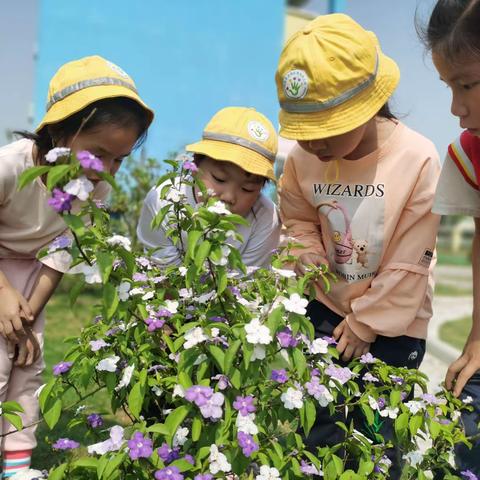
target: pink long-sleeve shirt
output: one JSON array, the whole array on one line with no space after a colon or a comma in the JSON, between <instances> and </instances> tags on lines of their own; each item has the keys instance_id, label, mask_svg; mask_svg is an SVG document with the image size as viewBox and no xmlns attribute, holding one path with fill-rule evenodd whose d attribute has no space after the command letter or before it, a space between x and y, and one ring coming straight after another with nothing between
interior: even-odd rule
<instances>
[{"instance_id":1,"label":"pink long-sleeve shirt","mask_svg":"<svg viewBox=\"0 0 480 480\"><path fill-rule=\"evenodd\" d=\"M322 285L316 285L317 299L344 318L355 334L365 341L373 342L377 335L393 337L403 335L426 339L428 323L432 313L434 249L440 217L430 212L440 171L438 153L430 141L399 122L387 142L375 151L355 161L340 159L338 179L332 180L332 169L327 173L328 164L298 146L294 147L287 160L280 184L280 205L281 217L290 237L305 247L293 252L297 254L313 252L324 257L337 278L328 294L324 293Z\"/></svg>"}]
</instances>

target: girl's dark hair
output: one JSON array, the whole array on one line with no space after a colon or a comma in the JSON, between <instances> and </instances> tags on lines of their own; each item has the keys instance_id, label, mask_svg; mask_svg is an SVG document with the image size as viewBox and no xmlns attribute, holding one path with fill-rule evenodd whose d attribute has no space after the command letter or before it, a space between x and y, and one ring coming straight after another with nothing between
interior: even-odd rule
<instances>
[{"instance_id":1,"label":"girl's dark hair","mask_svg":"<svg viewBox=\"0 0 480 480\"><path fill-rule=\"evenodd\" d=\"M38 133L33 133L25 131L17 131L13 133L25 138L33 140L38 150L38 154L37 161L41 158L60 141L72 138L79 130L84 120L88 118L82 127L82 132L89 131L100 128L105 125L112 125L120 127L133 127L137 128L138 134L138 139L135 145L135 149L142 145L146 138L150 119L149 113L136 101L127 97L115 97L113 98L101 99L89 105L80 111L59 122L47 125L41 129Z\"/></svg>"},{"instance_id":2,"label":"girl's dark hair","mask_svg":"<svg viewBox=\"0 0 480 480\"><path fill-rule=\"evenodd\" d=\"M386 102L378 112L377 115L384 118L389 119L397 119L397 118L393 113L390 108L390 106L388 102Z\"/></svg>"},{"instance_id":3,"label":"girl's dark hair","mask_svg":"<svg viewBox=\"0 0 480 480\"><path fill-rule=\"evenodd\" d=\"M450 62L454 63L462 61L468 56L475 55L480 57L480 0L438 0L432 12L427 26L422 28L417 25L417 31L429 50L437 52Z\"/></svg>"}]
</instances>

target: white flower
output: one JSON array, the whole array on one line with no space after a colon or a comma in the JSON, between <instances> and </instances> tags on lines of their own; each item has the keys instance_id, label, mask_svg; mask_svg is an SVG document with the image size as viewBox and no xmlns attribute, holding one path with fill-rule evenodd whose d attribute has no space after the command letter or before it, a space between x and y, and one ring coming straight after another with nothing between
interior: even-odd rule
<instances>
[{"instance_id":1,"label":"white flower","mask_svg":"<svg viewBox=\"0 0 480 480\"><path fill-rule=\"evenodd\" d=\"M422 462L423 458L423 454L421 451L417 450L418 451L413 451L406 453L408 454L403 455L403 459L405 459L411 466L415 468L416 466Z\"/></svg>"},{"instance_id":2,"label":"white flower","mask_svg":"<svg viewBox=\"0 0 480 480\"><path fill-rule=\"evenodd\" d=\"M194 363L194 367L195 366L199 365L208 359L207 355L205 354L199 354Z\"/></svg>"},{"instance_id":3,"label":"white flower","mask_svg":"<svg viewBox=\"0 0 480 480\"><path fill-rule=\"evenodd\" d=\"M129 282L124 281L124 282L119 283L121 284L117 287L118 298L119 296L120 301L124 301L128 300L129 296L130 288L131 286Z\"/></svg>"},{"instance_id":4,"label":"white flower","mask_svg":"<svg viewBox=\"0 0 480 480\"><path fill-rule=\"evenodd\" d=\"M183 200L184 195L179 190L172 186L166 196L166 200L170 201L174 203L178 203Z\"/></svg>"},{"instance_id":5,"label":"white flower","mask_svg":"<svg viewBox=\"0 0 480 480\"><path fill-rule=\"evenodd\" d=\"M179 272L182 277L183 277L187 274L187 270L188 271L186 267L182 266L181 265L178 269Z\"/></svg>"},{"instance_id":6,"label":"white flower","mask_svg":"<svg viewBox=\"0 0 480 480\"><path fill-rule=\"evenodd\" d=\"M280 474L278 470L276 468L267 466L263 464L260 468L260 474L255 477L255 480L279 480L280 478Z\"/></svg>"},{"instance_id":7,"label":"white flower","mask_svg":"<svg viewBox=\"0 0 480 480\"><path fill-rule=\"evenodd\" d=\"M463 403L468 405L469 404L473 402L473 398L470 396L466 396L466 397L462 399Z\"/></svg>"},{"instance_id":8,"label":"white flower","mask_svg":"<svg viewBox=\"0 0 480 480\"><path fill-rule=\"evenodd\" d=\"M207 208L208 211L214 213L221 215L223 214L227 215L232 213L231 212L222 201L216 201L215 203Z\"/></svg>"},{"instance_id":9,"label":"white flower","mask_svg":"<svg viewBox=\"0 0 480 480\"><path fill-rule=\"evenodd\" d=\"M128 366L123 370L123 374L121 380L115 389L115 391L119 391L120 389L125 387L129 385L131 380L132 375L135 368L134 365L130 365L132 366Z\"/></svg>"},{"instance_id":10,"label":"white flower","mask_svg":"<svg viewBox=\"0 0 480 480\"><path fill-rule=\"evenodd\" d=\"M199 303L204 304L206 303L214 297L215 297L216 293L214 290L205 294L200 295L199 297L195 297L194 300L195 301Z\"/></svg>"},{"instance_id":11,"label":"white flower","mask_svg":"<svg viewBox=\"0 0 480 480\"><path fill-rule=\"evenodd\" d=\"M58 158L64 157L70 155L70 151L71 152L70 148L60 147L56 147L52 149L45 155L45 160L49 163L54 163L56 162Z\"/></svg>"},{"instance_id":12,"label":"white flower","mask_svg":"<svg viewBox=\"0 0 480 480\"><path fill-rule=\"evenodd\" d=\"M193 293L193 291L192 289L182 288L178 291L179 296L183 299L192 297Z\"/></svg>"},{"instance_id":13,"label":"white flower","mask_svg":"<svg viewBox=\"0 0 480 480\"><path fill-rule=\"evenodd\" d=\"M315 354L323 354L328 353L328 342L325 340L321 338L317 338L309 345L309 349L310 353Z\"/></svg>"},{"instance_id":14,"label":"white flower","mask_svg":"<svg viewBox=\"0 0 480 480\"><path fill-rule=\"evenodd\" d=\"M246 338L249 343L254 344L262 344L266 345L270 344L273 340L268 327L261 324L259 318L253 318L251 322L244 327L247 334Z\"/></svg>"},{"instance_id":15,"label":"white flower","mask_svg":"<svg viewBox=\"0 0 480 480\"><path fill-rule=\"evenodd\" d=\"M28 469L23 469L19 471L12 476L7 477L11 480L40 480L45 478L46 472L42 472L38 470L34 469L26 468Z\"/></svg>"},{"instance_id":16,"label":"white flower","mask_svg":"<svg viewBox=\"0 0 480 480\"><path fill-rule=\"evenodd\" d=\"M405 405L413 415L414 415L425 408L425 404L423 402L419 401L408 401L410 402L406 402Z\"/></svg>"},{"instance_id":17,"label":"white flower","mask_svg":"<svg viewBox=\"0 0 480 480\"><path fill-rule=\"evenodd\" d=\"M100 270L97 264L89 265L87 263L83 262L71 268L67 273L76 274L80 273L84 274L86 283L91 284L98 283L102 283L102 280Z\"/></svg>"},{"instance_id":18,"label":"white flower","mask_svg":"<svg viewBox=\"0 0 480 480\"><path fill-rule=\"evenodd\" d=\"M156 385L152 387L153 394L154 393L157 397L159 397L163 394L163 390L158 386Z\"/></svg>"},{"instance_id":19,"label":"white flower","mask_svg":"<svg viewBox=\"0 0 480 480\"><path fill-rule=\"evenodd\" d=\"M300 297L299 293L295 293L291 295L290 294L290 298L285 300L282 302L286 310L290 312L295 313L302 315L306 315L306 307L308 304L308 300L304 298Z\"/></svg>"},{"instance_id":20,"label":"white flower","mask_svg":"<svg viewBox=\"0 0 480 480\"><path fill-rule=\"evenodd\" d=\"M369 404L373 411L374 410L379 410L379 406L377 400L376 402L375 398L369 395L368 400L369 400Z\"/></svg>"},{"instance_id":21,"label":"white flower","mask_svg":"<svg viewBox=\"0 0 480 480\"><path fill-rule=\"evenodd\" d=\"M251 435L255 435L259 432L258 428L254 422L255 417L255 413L250 413L244 416L240 414L237 416L236 422L237 430Z\"/></svg>"},{"instance_id":22,"label":"white flower","mask_svg":"<svg viewBox=\"0 0 480 480\"><path fill-rule=\"evenodd\" d=\"M114 451L118 451L122 447L123 441L123 435L124 429L120 426L115 426L110 429L110 438L105 441L94 444L87 447L88 454L94 454L103 455L108 452Z\"/></svg>"},{"instance_id":23,"label":"white flower","mask_svg":"<svg viewBox=\"0 0 480 480\"><path fill-rule=\"evenodd\" d=\"M222 245L221 248L222 255L220 259L215 261L212 257L211 259L212 263L218 266L223 266L227 265L228 261L228 257L230 253L230 248L226 245Z\"/></svg>"},{"instance_id":24,"label":"white flower","mask_svg":"<svg viewBox=\"0 0 480 480\"><path fill-rule=\"evenodd\" d=\"M387 407L382 410L379 411L381 417L388 417L392 419L393 419L397 418L399 410L397 407L393 408L394 407Z\"/></svg>"},{"instance_id":25,"label":"white flower","mask_svg":"<svg viewBox=\"0 0 480 480\"><path fill-rule=\"evenodd\" d=\"M266 355L266 350L264 346L256 344L254 347L253 353L250 359L250 363L256 360L261 360L265 359Z\"/></svg>"},{"instance_id":26,"label":"white flower","mask_svg":"<svg viewBox=\"0 0 480 480\"><path fill-rule=\"evenodd\" d=\"M217 328L212 328L211 330L211 334L212 338L214 338L218 337L218 336L220 332L221 331Z\"/></svg>"},{"instance_id":27,"label":"white flower","mask_svg":"<svg viewBox=\"0 0 480 480\"><path fill-rule=\"evenodd\" d=\"M210 472L214 475L221 471L225 472L229 472L231 469L231 464L227 460L226 456L218 450L218 447L213 443L210 448L210 454L209 459L210 463L209 468Z\"/></svg>"},{"instance_id":28,"label":"white flower","mask_svg":"<svg viewBox=\"0 0 480 480\"><path fill-rule=\"evenodd\" d=\"M154 297L154 292L152 291L150 291L146 293L140 298L145 301L150 299Z\"/></svg>"},{"instance_id":29,"label":"white flower","mask_svg":"<svg viewBox=\"0 0 480 480\"><path fill-rule=\"evenodd\" d=\"M188 438L189 430L188 428L184 427L179 427L176 432L173 438L173 447L183 446L186 442Z\"/></svg>"},{"instance_id":30,"label":"white flower","mask_svg":"<svg viewBox=\"0 0 480 480\"><path fill-rule=\"evenodd\" d=\"M101 360L96 367L97 370L100 371L115 372L117 368L117 364L121 357L114 355L112 356L111 356Z\"/></svg>"},{"instance_id":31,"label":"white flower","mask_svg":"<svg viewBox=\"0 0 480 480\"><path fill-rule=\"evenodd\" d=\"M185 339L184 348L187 349L191 348L196 345L205 341L208 340L208 336L205 335L201 327L196 327L187 331L184 337Z\"/></svg>"},{"instance_id":32,"label":"white flower","mask_svg":"<svg viewBox=\"0 0 480 480\"><path fill-rule=\"evenodd\" d=\"M295 277L296 275L296 273L292 270L282 269L276 268L272 266L272 271L283 277L288 278Z\"/></svg>"},{"instance_id":33,"label":"white flower","mask_svg":"<svg viewBox=\"0 0 480 480\"><path fill-rule=\"evenodd\" d=\"M184 398L185 396L185 388L178 384L176 385L175 385L172 396L173 398L177 396L181 398Z\"/></svg>"},{"instance_id":34,"label":"white flower","mask_svg":"<svg viewBox=\"0 0 480 480\"><path fill-rule=\"evenodd\" d=\"M286 392L282 393L281 398L285 408L291 410L296 408L299 409L303 407L303 395L301 391L293 388L289 387Z\"/></svg>"},{"instance_id":35,"label":"white flower","mask_svg":"<svg viewBox=\"0 0 480 480\"><path fill-rule=\"evenodd\" d=\"M131 251L131 241L129 238L119 235L114 235L106 239L107 244L113 246L117 245L122 246L125 250L130 251Z\"/></svg>"},{"instance_id":36,"label":"white flower","mask_svg":"<svg viewBox=\"0 0 480 480\"><path fill-rule=\"evenodd\" d=\"M42 385L34 392L34 394L35 398L39 398L40 394L43 389L47 384L46 383Z\"/></svg>"},{"instance_id":37,"label":"white flower","mask_svg":"<svg viewBox=\"0 0 480 480\"><path fill-rule=\"evenodd\" d=\"M84 176L82 176L77 179L70 180L64 187L64 191L79 198L80 200L84 201L88 199L90 192L94 190L94 185Z\"/></svg>"},{"instance_id":38,"label":"white flower","mask_svg":"<svg viewBox=\"0 0 480 480\"><path fill-rule=\"evenodd\" d=\"M175 314L179 311L178 310L179 302L177 301L171 300L167 300L163 303L165 303L165 307L170 313Z\"/></svg>"}]
</instances>

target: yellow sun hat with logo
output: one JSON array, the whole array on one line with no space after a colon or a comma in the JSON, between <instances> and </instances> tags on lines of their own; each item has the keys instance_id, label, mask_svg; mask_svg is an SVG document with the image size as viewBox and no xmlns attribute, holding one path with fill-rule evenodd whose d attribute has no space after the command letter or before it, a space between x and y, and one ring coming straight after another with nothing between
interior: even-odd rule
<instances>
[{"instance_id":1,"label":"yellow sun hat with logo","mask_svg":"<svg viewBox=\"0 0 480 480\"><path fill-rule=\"evenodd\" d=\"M275 78L281 111L279 115L280 127L280 135L286 138L298 140L309 140L327 138L348 132L367 122L376 115L392 94L399 82L400 74L397 64L382 52L375 34L364 29L350 17L344 14L331 14L318 17L292 36L286 44L281 54Z\"/></svg>"},{"instance_id":2,"label":"yellow sun hat with logo","mask_svg":"<svg viewBox=\"0 0 480 480\"><path fill-rule=\"evenodd\" d=\"M186 150L193 153L202 154L217 160L231 162L249 173L265 177L275 181L274 163L277 152L278 141L275 129L270 121L262 114L252 108L238 107L226 107L216 113L208 123L203 132L201 141L186 146Z\"/></svg>"},{"instance_id":3,"label":"yellow sun hat with logo","mask_svg":"<svg viewBox=\"0 0 480 480\"><path fill-rule=\"evenodd\" d=\"M46 113L36 130L38 132L47 125L59 122L82 110L89 105L99 100L117 97L127 97L135 101L145 109L149 117L149 124L153 121L154 113L139 96L134 82L130 76L115 64L99 56L95 55L86 57L69 62L61 66L50 81L46 107Z\"/></svg>"}]
</instances>

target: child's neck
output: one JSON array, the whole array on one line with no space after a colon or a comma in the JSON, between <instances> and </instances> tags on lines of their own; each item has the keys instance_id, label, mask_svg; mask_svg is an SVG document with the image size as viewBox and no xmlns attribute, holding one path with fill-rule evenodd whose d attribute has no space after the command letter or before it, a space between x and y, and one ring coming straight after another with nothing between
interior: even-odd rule
<instances>
[{"instance_id":1,"label":"child's neck","mask_svg":"<svg viewBox=\"0 0 480 480\"><path fill-rule=\"evenodd\" d=\"M349 160L357 160L370 154L379 149L388 139L392 134L397 124L396 119L388 119L383 117L375 116L367 124L364 136L362 140L355 150L347 156Z\"/></svg>"}]
</instances>

